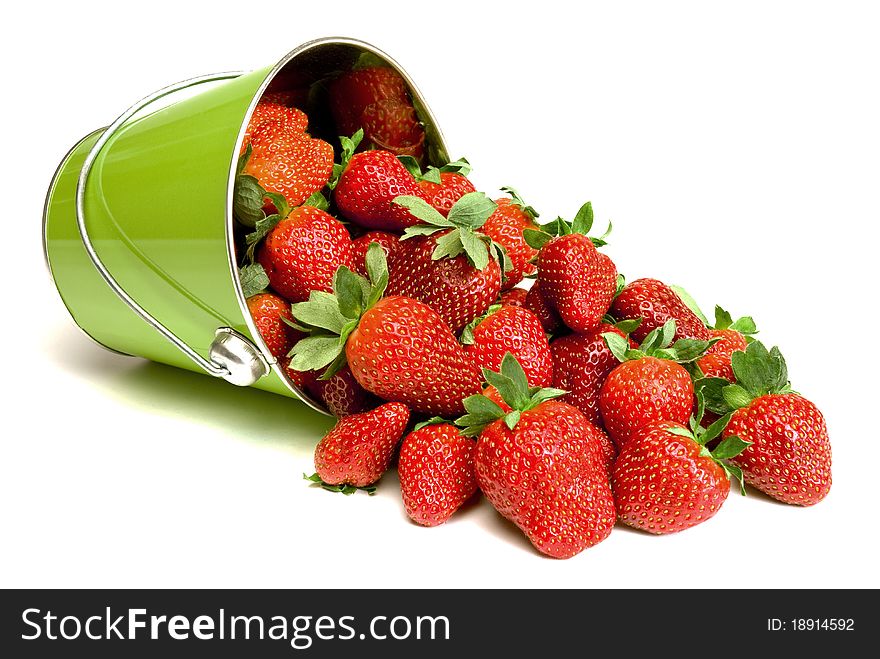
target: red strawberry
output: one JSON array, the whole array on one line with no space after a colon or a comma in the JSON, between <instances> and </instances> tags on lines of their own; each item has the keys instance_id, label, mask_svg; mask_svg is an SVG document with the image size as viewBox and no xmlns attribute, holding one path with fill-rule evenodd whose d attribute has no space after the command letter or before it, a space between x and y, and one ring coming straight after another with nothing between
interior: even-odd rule
<instances>
[{"instance_id":1,"label":"red strawberry","mask_svg":"<svg viewBox=\"0 0 880 659\"><path fill-rule=\"evenodd\" d=\"M316 376L306 380L305 385L308 392L322 403L333 416L339 418L373 409L381 403L377 398L362 388L356 380L347 365L343 368L326 380L321 380Z\"/></svg>"},{"instance_id":2,"label":"red strawberry","mask_svg":"<svg viewBox=\"0 0 880 659\"><path fill-rule=\"evenodd\" d=\"M535 220L539 214L531 207L526 205L516 191L511 188L502 188L513 197L496 200L497 208L483 226L482 231L505 249L512 265L511 269L506 272L503 287L508 290L521 281L525 275L533 275L537 270L532 261L539 252L526 242L523 231L527 229L537 230Z\"/></svg>"},{"instance_id":3,"label":"red strawberry","mask_svg":"<svg viewBox=\"0 0 880 659\"><path fill-rule=\"evenodd\" d=\"M599 398L599 408L605 428L620 450L641 427L652 421L671 421L686 424L693 410L694 388L689 372L674 360L685 362L693 361L703 354L708 346L707 341L679 340L671 349L669 346L675 333L675 321L671 320L649 334L638 350L631 349L628 341L615 333L603 334L611 351L622 363L611 371L601 388Z\"/></svg>"},{"instance_id":4,"label":"red strawberry","mask_svg":"<svg viewBox=\"0 0 880 659\"><path fill-rule=\"evenodd\" d=\"M675 320L677 329L675 339L688 339L709 340L709 332L702 320L689 308L675 291L664 283L654 279L640 279L627 284L614 301L611 312L617 320L642 318L642 322L633 333L633 338L637 341L641 341L653 330L660 327L670 319Z\"/></svg>"},{"instance_id":5,"label":"red strawberry","mask_svg":"<svg viewBox=\"0 0 880 659\"><path fill-rule=\"evenodd\" d=\"M522 288L512 288L505 291L502 291L500 295L500 304L507 306L514 306L525 307L525 303L529 290Z\"/></svg>"},{"instance_id":6,"label":"red strawberry","mask_svg":"<svg viewBox=\"0 0 880 659\"><path fill-rule=\"evenodd\" d=\"M295 342L304 336L282 320L294 321L289 303L276 295L267 292L257 294L247 298L247 306L260 334L271 354L277 359L285 357Z\"/></svg>"},{"instance_id":7,"label":"red strawberry","mask_svg":"<svg viewBox=\"0 0 880 659\"><path fill-rule=\"evenodd\" d=\"M497 298L501 287L501 268L495 260L489 260L484 270L479 270L470 263L466 255L462 254L454 257L435 260L433 256L438 247L438 238L429 235L406 240L389 259L390 276L387 294L403 296L422 301L436 311L447 325L456 333L473 320L484 313Z\"/></svg>"},{"instance_id":8,"label":"red strawberry","mask_svg":"<svg viewBox=\"0 0 880 659\"><path fill-rule=\"evenodd\" d=\"M437 175L439 182L434 182L430 179L422 178L417 181L424 199L434 208L446 218L452 206L464 195L476 191L473 185L465 175L457 171L446 171L438 170Z\"/></svg>"},{"instance_id":9,"label":"red strawberry","mask_svg":"<svg viewBox=\"0 0 880 659\"><path fill-rule=\"evenodd\" d=\"M419 197L422 193L415 179L391 151L375 150L353 155L343 171L335 188L335 200L340 213L345 218L364 227L390 231L399 231L420 222L406 208L392 203L395 198L402 195Z\"/></svg>"},{"instance_id":10,"label":"red strawberry","mask_svg":"<svg viewBox=\"0 0 880 659\"><path fill-rule=\"evenodd\" d=\"M387 403L371 411L348 416L338 422L334 427L317 445L314 459L317 476L327 485L349 485L355 487L367 487L378 481L389 466L395 448L408 424L410 413L406 406L399 403Z\"/></svg>"},{"instance_id":11,"label":"red strawberry","mask_svg":"<svg viewBox=\"0 0 880 659\"><path fill-rule=\"evenodd\" d=\"M539 320L529 311L521 307L506 306L493 311L473 327L469 324L462 336L465 351L478 367L496 371L500 368L503 359L508 352L515 357L525 371L530 386L549 387L553 382L553 359L547 339Z\"/></svg>"},{"instance_id":12,"label":"red strawberry","mask_svg":"<svg viewBox=\"0 0 880 659\"><path fill-rule=\"evenodd\" d=\"M384 399L404 403L415 411L433 415L458 414L463 408L462 399L481 390L482 379L478 369L473 365L448 327L431 308L415 300L394 296L382 298L388 274L384 255L379 245L371 245L367 254L369 281L341 266L334 277L332 296L313 291L308 302L293 305L293 314L302 326L313 328L312 335L298 342L293 348L291 365L294 369L305 371L327 368L324 375L336 372L347 362L355 379L366 390Z\"/></svg>"},{"instance_id":13,"label":"red strawberry","mask_svg":"<svg viewBox=\"0 0 880 659\"><path fill-rule=\"evenodd\" d=\"M381 231L371 231L360 236L352 241L355 271L362 276L367 276L366 265L366 256L369 245L374 242L378 243L385 255L386 259L400 248L399 235Z\"/></svg>"},{"instance_id":14,"label":"red strawberry","mask_svg":"<svg viewBox=\"0 0 880 659\"><path fill-rule=\"evenodd\" d=\"M731 440L720 445L711 453L704 447L706 442L683 425L669 421L655 421L640 428L623 447L613 469L612 484L618 515L624 524L655 534L665 534L681 531L706 521L716 514L726 499L730 490L729 467L722 461L741 451L745 445L739 440Z\"/></svg>"},{"instance_id":15,"label":"red strawberry","mask_svg":"<svg viewBox=\"0 0 880 659\"><path fill-rule=\"evenodd\" d=\"M716 322L714 327L709 329L710 338L720 340L709 347L706 354L696 362L705 377L720 377L735 383L731 360L733 353L738 351L745 352L748 346L747 335L755 334L757 330L754 322L751 317L743 317L734 322L730 314L717 305L715 311Z\"/></svg>"},{"instance_id":16,"label":"red strawberry","mask_svg":"<svg viewBox=\"0 0 880 659\"><path fill-rule=\"evenodd\" d=\"M768 495L786 503L807 506L816 504L828 494L831 486L831 449L824 417L815 405L801 396L791 392L786 364L778 348L768 351L759 341L753 341L744 352L734 352L732 359L736 384L724 384L723 380L711 379L697 384L709 386L700 388L711 411L720 414L733 412L722 436L739 438L752 444L732 461L741 468L746 482Z\"/></svg>"},{"instance_id":17,"label":"red strawberry","mask_svg":"<svg viewBox=\"0 0 880 659\"><path fill-rule=\"evenodd\" d=\"M286 358L281 361L285 374L298 392L305 394L309 394L308 388L316 377L315 373L310 371L300 371L293 369L290 365L290 359ZM323 403L319 398L316 402Z\"/></svg>"},{"instance_id":18,"label":"red strawberry","mask_svg":"<svg viewBox=\"0 0 880 659\"><path fill-rule=\"evenodd\" d=\"M607 377L620 363L611 351L602 335L607 332L613 332L626 339L625 333L612 325L602 323L593 329L581 334L575 333L555 339L550 345L553 357L554 369L553 387L570 392L559 399L578 408L592 424L602 426L602 420L599 408L600 391Z\"/></svg>"},{"instance_id":19,"label":"red strawberry","mask_svg":"<svg viewBox=\"0 0 880 659\"><path fill-rule=\"evenodd\" d=\"M303 134L308 128L308 118L305 113L298 109L273 102L267 102L265 98L255 107L246 130L242 147L243 151L250 142L255 131L265 123L270 122L275 122L276 126L286 133Z\"/></svg>"},{"instance_id":20,"label":"red strawberry","mask_svg":"<svg viewBox=\"0 0 880 659\"><path fill-rule=\"evenodd\" d=\"M334 156L332 147L324 141L303 136L300 140L295 138L287 140L274 152L254 151L242 170L243 174L253 176L266 191L283 195L291 207L302 205L313 194L320 191L329 181L333 168Z\"/></svg>"},{"instance_id":21,"label":"red strawberry","mask_svg":"<svg viewBox=\"0 0 880 659\"><path fill-rule=\"evenodd\" d=\"M417 411L429 414L450 415L461 412L463 398L480 391L481 377L477 368L471 362L446 325L432 309L418 301L402 297L386 297L364 314L357 329L352 333L346 346L346 357L355 377L364 388L384 399L404 402Z\"/></svg>"},{"instance_id":22,"label":"red strawberry","mask_svg":"<svg viewBox=\"0 0 880 659\"><path fill-rule=\"evenodd\" d=\"M401 492L405 509L410 518L417 523L426 526L436 526L445 522L466 501L476 492L477 488L474 466L475 441L460 434L459 429L448 423L428 425L405 436L401 446L398 463Z\"/></svg>"},{"instance_id":23,"label":"red strawberry","mask_svg":"<svg viewBox=\"0 0 880 659\"><path fill-rule=\"evenodd\" d=\"M425 133L414 108L409 102L390 99L383 99L367 106L361 116L361 125L364 131L364 138L376 148L386 150L398 155L407 155L419 160L424 156Z\"/></svg>"},{"instance_id":24,"label":"red strawberry","mask_svg":"<svg viewBox=\"0 0 880 659\"><path fill-rule=\"evenodd\" d=\"M494 384L514 411L506 413L481 395L466 400L468 414L457 421L466 434L479 434L475 457L477 481L484 494L500 514L515 523L541 552L554 558L568 558L605 539L611 531L615 520L614 505L601 446L602 433L588 422L576 408L549 398L560 393L553 390L529 391L524 373L513 358L505 358L501 374L490 374Z\"/></svg>"},{"instance_id":25,"label":"red strawberry","mask_svg":"<svg viewBox=\"0 0 880 659\"><path fill-rule=\"evenodd\" d=\"M407 84L397 71L389 67L366 67L343 74L329 85L329 105L339 134L350 135L363 127L363 114L366 108L377 101L388 100L409 104L409 96Z\"/></svg>"},{"instance_id":26,"label":"red strawberry","mask_svg":"<svg viewBox=\"0 0 880 659\"><path fill-rule=\"evenodd\" d=\"M538 317L546 333L551 334L555 333L562 326L562 322L555 310L546 302L540 288L540 281L536 280L533 285L528 291L523 306Z\"/></svg>"},{"instance_id":27,"label":"red strawberry","mask_svg":"<svg viewBox=\"0 0 880 659\"><path fill-rule=\"evenodd\" d=\"M269 234L259 250L258 259L268 275L272 288L289 300L295 302L307 300L311 291L331 291L333 275L341 264L350 268L354 266L351 240L344 226L337 220L322 210L309 206L301 206L292 210L286 219L281 220Z\"/></svg>"}]
</instances>

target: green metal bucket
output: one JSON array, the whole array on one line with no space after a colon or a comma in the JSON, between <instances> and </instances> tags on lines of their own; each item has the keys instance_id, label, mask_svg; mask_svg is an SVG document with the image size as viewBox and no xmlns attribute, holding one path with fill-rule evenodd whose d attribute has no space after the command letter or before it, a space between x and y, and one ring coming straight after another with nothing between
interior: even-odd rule
<instances>
[{"instance_id":1,"label":"green metal bucket","mask_svg":"<svg viewBox=\"0 0 880 659\"><path fill-rule=\"evenodd\" d=\"M364 53L370 53L400 72L409 85L420 118L425 125L428 161L437 166L449 160L435 119L411 79L396 62L370 44L347 38L326 38L301 45L275 65L248 73L227 73L200 77L170 86L143 99L110 125L83 138L63 159L50 185L43 216L44 249L50 274L73 320L87 335L109 350L212 375L240 386L250 386L299 399L318 411L326 412L322 405L294 386L269 351L250 316L238 278L233 228L232 199L236 163L248 121L261 95L276 81L293 81L306 87L350 66ZM329 114L318 99L318 111Z\"/></svg>"}]
</instances>

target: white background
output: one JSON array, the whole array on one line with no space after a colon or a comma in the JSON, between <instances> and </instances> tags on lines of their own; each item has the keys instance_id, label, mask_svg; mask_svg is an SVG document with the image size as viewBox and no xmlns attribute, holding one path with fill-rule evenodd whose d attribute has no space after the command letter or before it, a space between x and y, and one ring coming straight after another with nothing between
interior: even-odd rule
<instances>
[{"instance_id":1,"label":"white background","mask_svg":"<svg viewBox=\"0 0 880 659\"><path fill-rule=\"evenodd\" d=\"M880 127L878 19L870 3L614 3L430 3L334 2L332 11L288 0L280 3L24 3L4 10L2 114L5 248L2 269L3 420L0 435L0 582L2 586L406 587L455 586L695 587L880 586L876 564L876 376ZM484 501L471 505L442 528L424 529L407 522L393 475L382 480L377 497L344 497L309 488L300 478L328 421L290 400L102 351L74 328L43 270L39 221L45 190L57 163L73 143L155 88L202 73L266 66L306 39L336 34L362 38L383 48L409 69L439 118L454 155L465 154L476 167L473 179L485 191L512 184L549 219L592 199L599 221L612 217L616 226L608 252L629 279L649 275L686 286L708 310L718 301L736 314L753 314L767 343L783 347L795 386L825 411L834 452L834 485L827 500L808 510L777 504L762 496L731 497L713 521L678 535L657 538L618 527L607 541L566 562L543 558Z\"/></svg>"}]
</instances>

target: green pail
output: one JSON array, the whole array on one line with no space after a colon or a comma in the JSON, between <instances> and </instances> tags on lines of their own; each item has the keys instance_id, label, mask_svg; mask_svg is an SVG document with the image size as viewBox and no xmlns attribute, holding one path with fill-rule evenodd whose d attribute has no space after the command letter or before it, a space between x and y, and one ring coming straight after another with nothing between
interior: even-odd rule
<instances>
[{"instance_id":1,"label":"green pail","mask_svg":"<svg viewBox=\"0 0 880 659\"><path fill-rule=\"evenodd\" d=\"M324 407L293 386L268 350L250 317L238 278L233 233L232 198L236 163L248 120L263 92L282 83L312 87L310 116L319 122L329 114L316 83L337 72L348 70L363 53L372 54L400 72L409 85L417 111L426 128L428 161L438 166L448 160L446 148L434 118L409 76L391 58L367 43L345 38L327 38L306 43L288 54L276 65L252 72L209 75L172 85L143 99L106 128L86 136L64 157L50 185L43 217L44 247L50 274L73 320L85 333L107 349L219 377L239 386L250 386L297 398L321 412Z\"/></svg>"}]
</instances>

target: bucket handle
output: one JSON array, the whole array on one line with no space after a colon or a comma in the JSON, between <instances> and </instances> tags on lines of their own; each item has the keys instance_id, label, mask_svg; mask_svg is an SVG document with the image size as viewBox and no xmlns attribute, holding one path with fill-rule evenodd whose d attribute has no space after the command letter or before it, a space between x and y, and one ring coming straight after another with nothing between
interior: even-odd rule
<instances>
[{"instance_id":1,"label":"bucket handle","mask_svg":"<svg viewBox=\"0 0 880 659\"><path fill-rule=\"evenodd\" d=\"M77 226L87 255L107 285L131 310L208 374L240 386L248 386L269 373L270 369L266 360L254 344L243 335L228 327L218 328L209 350L209 359L204 358L152 315L127 293L109 271L99 256L90 238L85 219L85 191L91 171L100 152L113 136L130 118L153 102L184 89L204 83L232 79L240 76L243 72L227 72L200 76L170 85L143 98L119 116L100 136L84 160L77 184L75 202Z\"/></svg>"}]
</instances>

